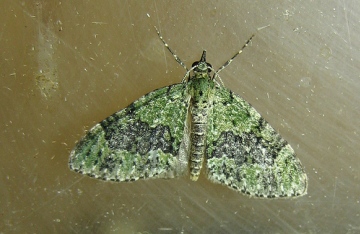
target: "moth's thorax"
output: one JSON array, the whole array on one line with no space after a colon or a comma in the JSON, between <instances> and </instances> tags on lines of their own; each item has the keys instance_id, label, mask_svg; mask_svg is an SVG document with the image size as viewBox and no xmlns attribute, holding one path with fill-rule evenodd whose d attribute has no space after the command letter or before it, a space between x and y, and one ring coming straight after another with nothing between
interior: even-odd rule
<instances>
[{"instance_id":1,"label":"moth's thorax","mask_svg":"<svg viewBox=\"0 0 360 234\"><path fill-rule=\"evenodd\" d=\"M211 79L211 75L209 73L205 72L194 72L194 75L189 79Z\"/></svg>"}]
</instances>

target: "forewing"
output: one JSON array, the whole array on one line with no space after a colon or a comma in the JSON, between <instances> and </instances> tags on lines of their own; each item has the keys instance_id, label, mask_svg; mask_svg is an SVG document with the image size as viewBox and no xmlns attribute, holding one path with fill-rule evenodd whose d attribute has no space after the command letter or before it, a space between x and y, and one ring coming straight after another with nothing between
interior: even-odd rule
<instances>
[{"instance_id":1,"label":"forewing","mask_svg":"<svg viewBox=\"0 0 360 234\"><path fill-rule=\"evenodd\" d=\"M213 109L209 116L207 142L207 175L210 180L217 183L225 184L231 188L253 196L273 198L271 197L284 197L297 196L306 194L307 186L307 178L303 168L293 149L260 115L252 106L240 97L224 87L216 87Z\"/></svg>"},{"instance_id":2,"label":"forewing","mask_svg":"<svg viewBox=\"0 0 360 234\"><path fill-rule=\"evenodd\" d=\"M187 151L189 143L186 123L189 100L186 89L186 85L181 83L158 89L145 95L124 109L117 112L94 126L77 144L70 155L69 166L72 170L100 179L116 181L123 181L136 180L140 178L172 178L186 173L188 160Z\"/></svg>"}]
</instances>

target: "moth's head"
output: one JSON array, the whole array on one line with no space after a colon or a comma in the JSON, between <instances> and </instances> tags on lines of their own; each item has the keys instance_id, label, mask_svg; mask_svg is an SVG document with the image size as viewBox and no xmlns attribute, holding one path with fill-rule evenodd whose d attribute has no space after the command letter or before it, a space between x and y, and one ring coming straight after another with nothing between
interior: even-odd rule
<instances>
[{"instance_id":1,"label":"moth's head","mask_svg":"<svg viewBox=\"0 0 360 234\"><path fill-rule=\"evenodd\" d=\"M210 72L213 70L211 64L206 62L206 50L203 51L203 52L200 60L193 63L192 66L194 72L196 77L199 78L203 78L208 77L210 76Z\"/></svg>"}]
</instances>

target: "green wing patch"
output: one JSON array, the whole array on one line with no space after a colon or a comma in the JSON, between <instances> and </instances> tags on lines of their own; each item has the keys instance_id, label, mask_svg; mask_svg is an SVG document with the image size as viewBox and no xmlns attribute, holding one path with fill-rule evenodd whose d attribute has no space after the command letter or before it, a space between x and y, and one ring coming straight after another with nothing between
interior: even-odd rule
<instances>
[{"instance_id":1,"label":"green wing patch","mask_svg":"<svg viewBox=\"0 0 360 234\"><path fill-rule=\"evenodd\" d=\"M231 188L253 196L264 197L281 197L302 195L306 193L307 185L307 178L302 166L291 147L260 115L251 105L238 96L234 94L229 90L223 87L218 86L213 99L213 108L209 115L209 121L207 134L207 175L210 180L217 183L225 184Z\"/></svg>"},{"instance_id":2,"label":"green wing patch","mask_svg":"<svg viewBox=\"0 0 360 234\"><path fill-rule=\"evenodd\" d=\"M76 146L70 155L69 165L72 170L100 179L116 181L125 181L136 180L140 178L172 178L187 173L187 149L188 135L186 129L187 117L187 113L189 98L186 91L186 85L182 83L158 89L142 97L124 109L116 113L94 126Z\"/></svg>"}]
</instances>

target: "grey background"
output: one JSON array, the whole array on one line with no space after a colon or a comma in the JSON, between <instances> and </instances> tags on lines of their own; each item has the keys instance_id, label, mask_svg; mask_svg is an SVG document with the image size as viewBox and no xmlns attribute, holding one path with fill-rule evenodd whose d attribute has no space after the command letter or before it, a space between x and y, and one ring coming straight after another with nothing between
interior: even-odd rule
<instances>
[{"instance_id":1,"label":"grey background","mask_svg":"<svg viewBox=\"0 0 360 234\"><path fill-rule=\"evenodd\" d=\"M27 1L1 0L0 5L0 72L1 76L0 147L0 233L26 232L32 233L209 233L360 233L360 222L359 99L360 84L359 21L360 4L356 1L159 1ZM220 66L236 52L252 34L256 34L250 46L226 69L220 73L225 85L249 101L293 147L305 168L309 179L308 195L297 199L270 200L250 198L220 185L212 184L202 176L198 182L192 182L187 178L141 181L133 183L111 183L95 180L70 171L67 164L70 151L87 129L114 112L125 107L143 95L157 88L180 82L185 72L165 49L154 30L155 25L160 29L165 39L187 65L199 59L203 49L207 49L209 62L216 68Z\"/></svg>"}]
</instances>

